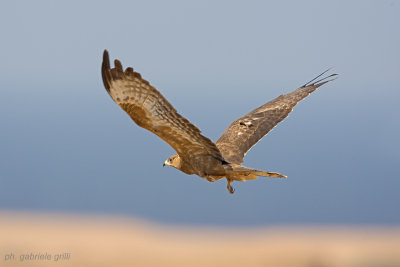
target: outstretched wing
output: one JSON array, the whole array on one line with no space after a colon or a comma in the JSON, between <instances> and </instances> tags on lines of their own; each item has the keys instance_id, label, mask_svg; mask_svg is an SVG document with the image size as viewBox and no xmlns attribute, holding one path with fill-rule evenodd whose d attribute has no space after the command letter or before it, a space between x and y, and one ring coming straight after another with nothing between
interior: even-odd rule
<instances>
[{"instance_id":1,"label":"outstretched wing","mask_svg":"<svg viewBox=\"0 0 400 267\"><path fill-rule=\"evenodd\" d=\"M115 67L111 69L107 50L105 50L103 55L102 72L103 83L107 91L116 103L140 126L148 130L157 135L165 141L185 160L200 155L211 155L222 160L222 157L216 145L209 139L201 135L201 131L194 125L185 118L181 116L167 100L163 97L161 93L140 76L141 75L129 67L124 71L119 60L114 61Z\"/></svg>"},{"instance_id":2,"label":"outstretched wing","mask_svg":"<svg viewBox=\"0 0 400 267\"><path fill-rule=\"evenodd\" d=\"M296 104L318 88L331 80L326 79L337 75L333 74L314 82L318 78L328 71L324 72L303 86L285 95L282 95L245 115L232 123L225 131L216 143L223 156L226 161L238 164L242 163L245 155L250 148L254 145L280 122L286 118Z\"/></svg>"}]
</instances>

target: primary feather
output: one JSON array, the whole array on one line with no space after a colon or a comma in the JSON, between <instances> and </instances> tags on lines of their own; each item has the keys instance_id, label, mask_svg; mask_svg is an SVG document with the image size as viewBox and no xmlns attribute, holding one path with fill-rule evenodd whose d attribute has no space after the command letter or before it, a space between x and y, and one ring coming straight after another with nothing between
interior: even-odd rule
<instances>
[{"instance_id":1,"label":"primary feather","mask_svg":"<svg viewBox=\"0 0 400 267\"><path fill-rule=\"evenodd\" d=\"M218 158L223 158L215 144L209 139L201 135L201 131L187 119L180 115L161 93L157 90L147 81L143 79L139 73L135 72L132 68L127 68L124 72L120 62L115 59L115 67L110 69L109 55L105 49L103 56L102 74L104 85L106 89L114 101L140 126L148 130L157 135L169 144L180 156L189 158L201 154L210 154Z\"/></svg>"}]
</instances>

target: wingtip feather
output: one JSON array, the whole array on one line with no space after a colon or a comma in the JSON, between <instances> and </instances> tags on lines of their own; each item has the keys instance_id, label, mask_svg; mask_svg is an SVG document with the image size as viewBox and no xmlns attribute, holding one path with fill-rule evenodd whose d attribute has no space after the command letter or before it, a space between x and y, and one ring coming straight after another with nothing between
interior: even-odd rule
<instances>
[{"instance_id":1,"label":"wingtip feather","mask_svg":"<svg viewBox=\"0 0 400 267\"><path fill-rule=\"evenodd\" d=\"M123 68L121 62L117 59L115 59L114 62L115 68L116 68L118 72L123 72Z\"/></svg>"},{"instance_id":2,"label":"wingtip feather","mask_svg":"<svg viewBox=\"0 0 400 267\"><path fill-rule=\"evenodd\" d=\"M338 78L336 77L332 79L328 79L330 78L338 75L337 73L331 74L325 77L318 80L317 79L322 76L326 73L332 69L330 68L329 68L308 82L301 87L314 86L317 88L323 85L324 84L334 80ZM315 81L316 80L318 81Z\"/></svg>"},{"instance_id":3,"label":"wingtip feather","mask_svg":"<svg viewBox=\"0 0 400 267\"><path fill-rule=\"evenodd\" d=\"M102 66L101 70L103 83L108 93L110 88L109 82L110 78L111 78L110 75L109 70L110 72L110 63L108 51L105 49L103 53L103 59Z\"/></svg>"},{"instance_id":4,"label":"wingtip feather","mask_svg":"<svg viewBox=\"0 0 400 267\"><path fill-rule=\"evenodd\" d=\"M103 53L103 66L108 67L110 67L109 54L107 50L105 49Z\"/></svg>"}]
</instances>

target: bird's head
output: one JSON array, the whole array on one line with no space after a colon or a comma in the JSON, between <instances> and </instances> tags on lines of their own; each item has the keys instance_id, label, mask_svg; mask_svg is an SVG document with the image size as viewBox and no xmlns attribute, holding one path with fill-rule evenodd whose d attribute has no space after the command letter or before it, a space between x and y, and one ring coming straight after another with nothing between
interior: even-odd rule
<instances>
[{"instance_id":1,"label":"bird's head","mask_svg":"<svg viewBox=\"0 0 400 267\"><path fill-rule=\"evenodd\" d=\"M163 167L166 166L171 166L177 169L180 169L181 165L181 157L180 159L179 155L173 155L171 156L164 162Z\"/></svg>"}]
</instances>

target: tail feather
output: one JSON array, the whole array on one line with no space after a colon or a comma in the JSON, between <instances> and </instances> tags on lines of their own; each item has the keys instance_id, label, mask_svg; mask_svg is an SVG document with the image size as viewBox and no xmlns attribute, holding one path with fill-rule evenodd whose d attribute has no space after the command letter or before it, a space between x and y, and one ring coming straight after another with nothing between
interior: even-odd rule
<instances>
[{"instance_id":1,"label":"tail feather","mask_svg":"<svg viewBox=\"0 0 400 267\"><path fill-rule=\"evenodd\" d=\"M255 175L260 176L267 177L282 178L286 178L287 176L274 172L258 171L257 169L254 173Z\"/></svg>"},{"instance_id":2,"label":"tail feather","mask_svg":"<svg viewBox=\"0 0 400 267\"><path fill-rule=\"evenodd\" d=\"M231 168L228 172L227 178L230 179L238 181L254 180L258 178L258 176L267 177L282 178L286 178L287 176L274 172L261 171L259 170L253 169L243 166L235 164L229 164Z\"/></svg>"}]
</instances>

